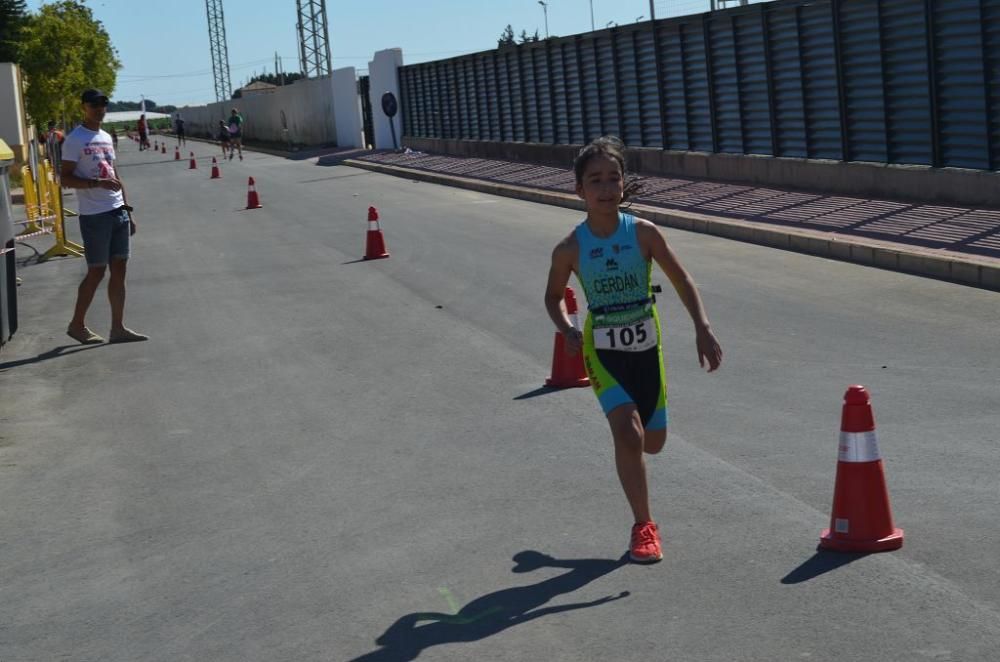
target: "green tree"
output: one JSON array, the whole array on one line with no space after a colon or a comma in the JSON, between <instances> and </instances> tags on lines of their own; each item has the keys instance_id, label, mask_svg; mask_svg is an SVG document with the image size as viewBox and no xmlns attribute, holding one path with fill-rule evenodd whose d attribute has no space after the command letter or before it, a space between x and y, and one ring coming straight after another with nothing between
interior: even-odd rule
<instances>
[{"instance_id":1,"label":"green tree","mask_svg":"<svg viewBox=\"0 0 1000 662\"><path fill-rule=\"evenodd\" d=\"M21 64L26 80L25 100L28 113L37 126L42 126L50 119L60 119L67 122L82 119L80 95L83 90L92 87L98 88L110 96L115 88L117 71L121 66L109 36L100 21L95 20L90 9L77 0L64 0L50 4L43 5L36 14L29 15L22 34Z\"/></svg>"},{"instance_id":2,"label":"green tree","mask_svg":"<svg viewBox=\"0 0 1000 662\"><path fill-rule=\"evenodd\" d=\"M498 39L498 47L502 47L506 46L515 45L516 43L514 32L512 27L509 23Z\"/></svg>"},{"instance_id":3,"label":"green tree","mask_svg":"<svg viewBox=\"0 0 1000 662\"><path fill-rule=\"evenodd\" d=\"M0 0L0 62L20 62L19 47L26 9L24 0Z\"/></svg>"}]
</instances>

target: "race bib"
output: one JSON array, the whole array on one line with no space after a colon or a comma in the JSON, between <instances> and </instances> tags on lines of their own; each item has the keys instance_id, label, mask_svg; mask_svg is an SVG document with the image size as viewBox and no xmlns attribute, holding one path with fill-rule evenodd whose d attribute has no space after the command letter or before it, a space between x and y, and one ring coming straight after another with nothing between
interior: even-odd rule
<instances>
[{"instance_id":1,"label":"race bib","mask_svg":"<svg viewBox=\"0 0 1000 662\"><path fill-rule=\"evenodd\" d=\"M640 352L655 347L658 341L656 327L652 316L626 325L614 326L593 326L593 338L595 348L599 350L634 352Z\"/></svg>"}]
</instances>

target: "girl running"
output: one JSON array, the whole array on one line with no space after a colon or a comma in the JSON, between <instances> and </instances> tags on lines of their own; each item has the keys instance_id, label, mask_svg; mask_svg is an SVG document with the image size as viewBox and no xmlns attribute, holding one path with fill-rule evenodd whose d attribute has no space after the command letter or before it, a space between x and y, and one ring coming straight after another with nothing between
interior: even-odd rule
<instances>
[{"instance_id":1,"label":"girl running","mask_svg":"<svg viewBox=\"0 0 1000 662\"><path fill-rule=\"evenodd\" d=\"M662 560L660 535L650 512L644 453L660 453L666 441L668 422L665 373L661 345L661 329L651 285L652 261L656 262L670 281L695 324L698 361L711 372L720 367L722 350L712 331L697 288L654 223L636 218L618 208L639 187L625 178L624 143L607 135L592 142L579 153L574 165L577 195L586 202L587 217L554 248L545 297L546 311L565 338L567 352L572 355L581 350L590 381L611 428L617 473L634 516L628 556L635 562L650 563ZM589 306L583 330L574 328L563 307L564 290L573 272L583 287Z\"/></svg>"}]
</instances>

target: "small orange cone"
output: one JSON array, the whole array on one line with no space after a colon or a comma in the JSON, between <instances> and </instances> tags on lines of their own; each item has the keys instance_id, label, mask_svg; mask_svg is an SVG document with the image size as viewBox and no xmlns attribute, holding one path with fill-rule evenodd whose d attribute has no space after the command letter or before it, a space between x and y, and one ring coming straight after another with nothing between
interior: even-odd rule
<instances>
[{"instance_id":1,"label":"small orange cone","mask_svg":"<svg viewBox=\"0 0 1000 662\"><path fill-rule=\"evenodd\" d=\"M175 155L174 160L180 160L180 158L179 147L176 147L175 150Z\"/></svg>"},{"instance_id":2,"label":"small orange cone","mask_svg":"<svg viewBox=\"0 0 1000 662\"><path fill-rule=\"evenodd\" d=\"M197 169L197 166L196 161L193 152L190 152L189 170L190 169Z\"/></svg>"},{"instance_id":3,"label":"small orange cone","mask_svg":"<svg viewBox=\"0 0 1000 662\"><path fill-rule=\"evenodd\" d=\"M211 172L210 179L216 179L221 178L220 170L215 157L212 157L212 168Z\"/></svg>"},{"instance_id":4,"label":"small orange cone","mask_svg":"<svg viewBox=\"0 0 1000 662\"><path fill-rule=\"evenodd\" d=\"M165 143L162 143L161 146L161 154L166 154L166 148Z\"/></svg>"},{"instance_id":5,"label":"small orange cone","mask_svg":"<svg viewBox=\"0 0 1000 662\"><path fill-rule=\"evenodd\" d=\"M368 229L366 239L366 251L364 260L387 258L390 256L386 249L383 235L379 223L378 213L376 207L369 207L368 214Z\"/></svg>"},{"instance_id":6,"label":"small orange cone","mask_svg":"<svg viewBox=\"0 0 1000 662\"><path fill-rule=\"evenodd\" d=\"M590 386L590 382L585 369L582 351L577 352L574 356L567 355L565 348L565 338L561 332L556 331L555 337L551 376L544 382L547 387L566 388ZM574 291L570 287L566 287L564 295L567 313L575 328L579 328L578 315L578 309Z\"/></svg>"},{"instance_id":7,"label":"small orange cone","mask_svg":"<svg viewBox=\"0 0 1000 662\"><path fill-rule=\"evenodd\" d=\"M159 150L159 146L158 141L154 140L154 144L153 149L154 151L158 151Z\"/></svg>"},{"instance_id":8,"label":"small orange cone","mask_svg":"<svg viewBox=\"0 0 1000 662\"><path fill-rule=\"evenodd\" d=\"M839 552L875 552L899 549L903 543L903 530L894 526L881 457L878 446L874 417L868 392L863 386L853 385L847 390L844 399L834 497L829 528L821 532L820 548Z\"/></svg>"},{"instance_id":9,"label":"small orange cone","mask_svg":"<svg viewBox=\"0 0 1000 662\"><path fill-rule=\"evenodd\" d=\"M248 192L247 205L246 209L257 209L262 207L259 201L258 193L255 188L255 179L250 175L248 182Z\"/></svg>"}]
</instances>

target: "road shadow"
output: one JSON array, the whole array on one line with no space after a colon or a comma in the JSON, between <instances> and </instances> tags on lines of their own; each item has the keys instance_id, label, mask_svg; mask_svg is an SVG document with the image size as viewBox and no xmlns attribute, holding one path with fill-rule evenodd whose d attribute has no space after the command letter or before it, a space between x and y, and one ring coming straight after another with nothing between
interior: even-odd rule
<instances>
[{"instance_id":1,"label":"road shadow","mask_svg":"<svg viewBox=\"0 0 1000 662\"><path fill-rule=\"evenodd\" d=\"M432 646L462 642L477 641L499 633L509 628L547 615L602 605L629 596L628 591L590 601L543 607L548 601L577 590L591 582L627 564L626 555L618 559L559 559L528 549L513 556L515 565L512 572L523 573L545 567L565 568L569 571L556 577L530 585L499 590L472 600L454 614L434 612L415 612L400 617L375 642L380 648L355 659L351 662L407 662L415 659L424 651Z\"/></svg>"},{"instance_id":2,"label":"road shadow","mask_svg":"<svg viewBox=\"0 0 1000 662\"><path fill-rule=\"evenodd\" d=\"M514 397L513 400L517 401L529 399L560 391L566 389L542 385L543 386Z\"/></svg>"},{"instance_id":3,"label":"road shadow","mask_svg":"<svg viewBox=\"0 0 1000 662\"><path fill-rule=\"evenodd\" d=\"M817 548L815 554L781 579L781 584L796 584L811 580L821 575L839 568L852 562L869 555L869 553L854 553L836 552Z\"/></svg>"},{"instance_id":4,"label":"road shadow","mask_svg":"<svg viewBox=\"0 0 1000 662\"><path fill-rule=\"evenodd\" d=\"M83 345L78 344L64 345L53 348L34 357L5 362L0 362L0 372L4 372L9 369L40 362L58 357L67 356L87 350L105 346L106 343Z\"/></svg>"}]
</instances>

